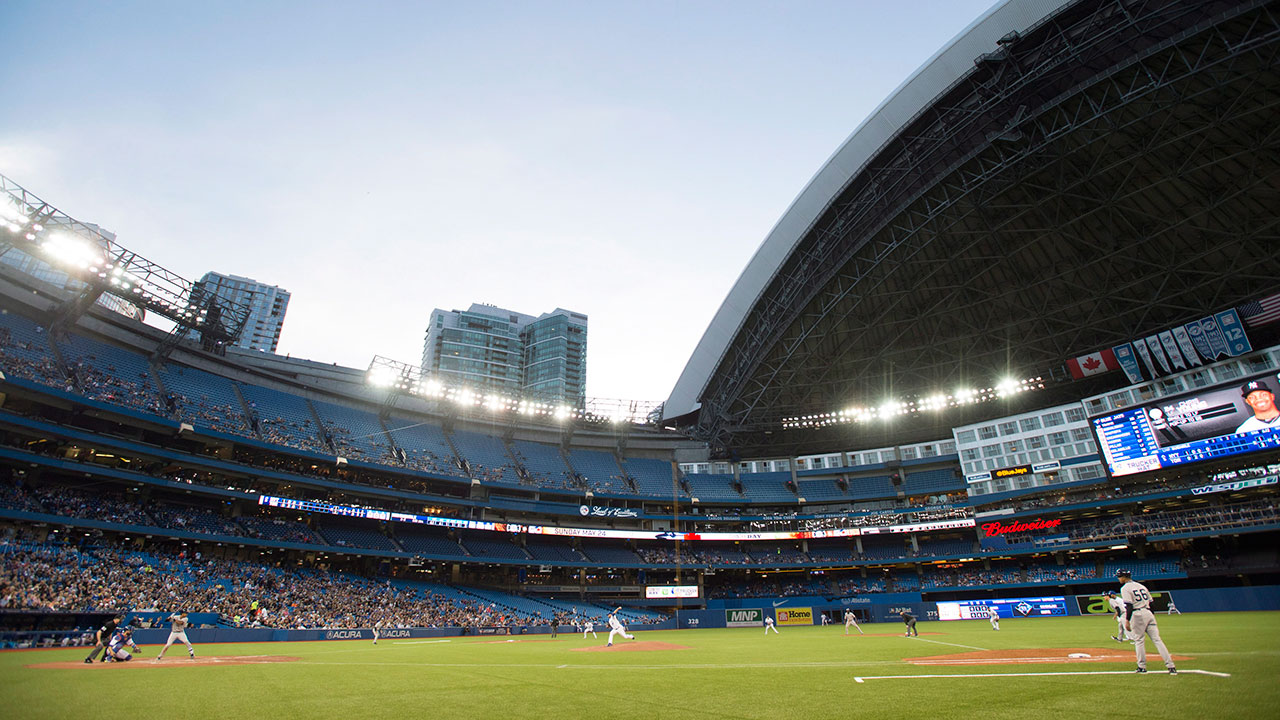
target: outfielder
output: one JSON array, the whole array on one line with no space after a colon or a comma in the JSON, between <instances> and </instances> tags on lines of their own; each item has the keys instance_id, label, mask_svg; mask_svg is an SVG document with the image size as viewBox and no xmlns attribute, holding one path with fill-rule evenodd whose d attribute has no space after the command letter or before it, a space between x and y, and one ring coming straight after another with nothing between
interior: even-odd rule
<instances>
[{"instance_id":1,"label":"outfielder","mask_svg":"<svg viewBox=\"0 0 1280 720\"><path fill-rule=\"evenodd\" d=\"M773 630L775 634L780 634L776 627L774 619L772 616L766 616L764 621L765 623L765 634L768 634L769 630Z\"/></svg>"},{"instance_id":2,"label":"outfielder","mask_svg":"<svg viewBox=\"0 0 1280 720\"><path fill-rule=\"evenodd\" d=\"M153 662L157 662L161 660L164 654L176 640L180 640L186 645L191 660L195 659L193 646L188 639L185 630L189 626L188 615L185 611L179 613L171 614L167 619L171 624L171 632L166 643Z\"/></svg>"},{"instance_id":3,"label":"outfielder","mask_svg":"<svg viewBox=\"0 0 1280 720\"><path fill-rule=\"evenodd\" d=\"M1137 664L1137 673L1146 673L1146 637L1150 635L1170 675L1176 675L1177 671L1169 652L1161 639L1154 615L1149 608L1151 597L1147 587L1132 580L1131 573L1127 570L1118 570L1116 576L1122 582L1121 597L1125 605L1126 616L1125 629L1130 631L1135 639L1135 649Z\"/></svg>"},{"instance_id":4,"label":"outfielder","mask_svg":"<svg viewBox=\"0 0 1280 720\"><path fill-rule=\"evenodd\" d=\"M987 615L993 629L997 631L1000 629L999 624L999 620L1000 620L997 608L993 606L989 606L987 609Z\"/></svg>"},{"instance_id":5,"label":"outfielder","mask_svg":"<svg viewBox=\"0 0 1280 720\"><path fill-rule=\"evenodd\" d=\"M1171 615L1175 614L1181 615L1182 613L1177 608L1171 595L1168 600L1167 611L1167 615Z\"/></svg>"},{"instance_id":6,"label":"outfielder","mask_svg":"<svg viewBox=\"0 0 1280 720\"><path fill-rule=\"evenodd\" d=\"M1104 594L1112 610L1114 618L1118 624L1118 629L1117 634L1109 637L1118 642L1125 642L1130 640L1125 627L1125 603L1111 591L1105 591Z\"/></svg>"},{"instance_id":7,"label":"outfielder","mask_svg":"<svg viewBox=\"0 0 1280 720\"><path fill-rule=\"evenodd\" d=\"M382 626L382 621L380 620L373 624L372 630L373 634L373 640L372 644L376 645L378 640L380 636L380 630Z\"/></svg>"},{"instance_id":8,"label":"outfielder","mask_svg":"<svg viewBox=\"0 0 1280 720\"><path fill-rule=\"evenodd\" d=\"M614 635L620 635L627 639L634 639L633 635L627 633L625 626L621 623L616 614L623 608L619 605L616 609L608 614L608 623L610 627L610 632L607 645L612 647Z\"/></svg>"},{"instance_id":9,"label":"outfielder","mask_svg":"<svg viewBox=\"0 0 1280 720\"><path fill-rule=\"evenodd\" d=\"M845 635L849 635L849 627L852 625L856 630L857 628L859 634L864 634L860 627L856 621L856 616L851 609L846 609L844 616L845 622Z\"/></svg>"}]
</instances>

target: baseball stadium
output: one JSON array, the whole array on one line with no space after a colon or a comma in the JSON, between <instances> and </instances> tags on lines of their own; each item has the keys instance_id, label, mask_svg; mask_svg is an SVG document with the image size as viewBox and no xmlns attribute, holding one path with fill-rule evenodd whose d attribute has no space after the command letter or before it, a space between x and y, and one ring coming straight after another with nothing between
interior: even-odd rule
<instances>
[{"instance_id":1,"label":"baseball stadium","mask_svg":"<svg viewBox=\"0 0 1280 720\"><path fill-rule=\"evenodd\" d=\"M1265 717L1280 704L1280 409L1280 122L1280 3L1245 0L1004 0L963 29L883 101L828 158L760 242L695 348L668 348L688 360L665 402L644 404L497 394L435 379L421 367L376 355L365 368L236 348L253 308L129 250L46 189L0 174L0 694L13 718L62 718L119 710L148 717L399 717L438 711L453 717L778 718L1082 717L1137 712L1166 720Z\"/></svg>"}]
</instances>

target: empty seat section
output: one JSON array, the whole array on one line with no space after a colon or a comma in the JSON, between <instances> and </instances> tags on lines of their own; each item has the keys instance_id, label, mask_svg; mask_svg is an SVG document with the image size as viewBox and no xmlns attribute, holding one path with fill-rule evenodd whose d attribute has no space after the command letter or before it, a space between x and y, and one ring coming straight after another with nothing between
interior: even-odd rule
<instances>
[{"instance_id":1,"label":"empty seat section","mask_svg":"<svg viewBox=\"0 0 1280 720\"><path fill-rule=\"evenodd\" d=\"M321 443L313 414L305 399L298 396L255 385L241 385L241 391L253 412L258 415L260 436L266 441L278 444L331 455L333 450Z\"/></svg>"},{"instance_id":2,"label":"empty seat section","mask_svg":"<svg viewBox=\"0 0 1280 720\"><path fill-rule=\"evenodd\" d=\"M627 475L635 480L637 489L640 494L667 497L671 496L673 492L673 482L672 463L664 460L645 458L624 458L622 464L623 468Z\"/></svg>"},{"instance_id":3,"label":"empty seat section","mask_svg":"<svg viewBox=\"0 0 1280 720\"><path fill-rule=\"evenodd\" d=\"M743 487L743 492L747 500L751 502L796 502L798 496L785 486L785 482L791 478L790 472L767 472L763 473L746 473L738 475Z\"/></svg>"},{"instance_id":4,"label":"empty seat section","mask_svg":"<svg viewBox=\"0 0 1280 720\"><path fill-rule=\"evenodd\" d=\"M392 551L399 551L396 545L375 527L362 523L352 523L335 520L324 519L318 527L319 532L330 544L343 547L348 547Z\"/></svg>"},{"instance_id":5,"label":"empty seat section","mask_svg":"<svg viewBox=\"0 0 1280 720\"><path fill-rule=\"evenodd\" d=\"M512 541L512 537L503 533L491 532L471 532L460 534L461 543L472 557L481 558L526 560L530 558L519 545Z\"/></svg>"},{"instance_id":6,"label":"empty seat section","mask_svg":"<svg viewBox=\"0 0 1280 720\"><path fill-rule=\"evenodd\" d=\"M864 557L868 559L885 559L910 557L911 553L905 544L903 536L899 535L890 535L888 536L865 536L861 538Z\"/></svg>"},{"instance_id":7,"label":"empty seat section","mask_svg":"<svg viewBox=\"0 0 1280 720\"><path fill-rule=\"evenodd\" d=\"M840 500L849 499L847 493L839 487L835 479L831 478L818 478L814 479L797 479L798 495L811 502L818 502L832 500Z\"/></svg>"},{"instance_id":8,"label":"empty seat section","mask_svg":"<svg viewBox=\"0 0 1280 720\"><path fill-rule=\"evenodd\" d=\"M427 526L408 526L397 523L394 527L397 541L406 552L428 555L445 556L464 556L466 553L456 540L449 537L448 531L443 528L435 528Z\"/></svg>"},{"instance_id":9,"label":"empty seat section","mask_svg":"<svg viewBox=\"0 0 1280 720\"><path fill-rule=\"evenodd\" d=\"M850 497L857 499L866 499L890 497L896 496L898 491L892 484L889 476L874 476L872 477L857 477L848 479Z\"/></svg>"},{"instance_id":10,"label":"empty seat section","mask_svg":"<svg viewBox=\"0 0 1280 720\"><path fill-rule=\"evenodd\" d=\"M605 494L632 494L632 490L622 479L622 470L611 453L594 450L575 449L569 452L570 465L580 475L586 478L588 486L593 492Z\"/></svg>"},{"instance_id":11,"label":"empty seat section","mask_svg":"<svg viewBox=\"0 0 1280 720\"><path fill-rule=\"evenodd\" d=\"M247 436L252 435L252 431L243 411L243 405L236 393L233 382L229 379L196 369L174 364L166 364L159 369L159 376L165 388L175 399L175 408L183 420L195 425Z\"/></svg>"},{"instance_id":12,"label":"empty seat section","mask_svg":"<svg viewBox=\"0 0 1280 720\"><path fill-rule=\"evenodd\" d=\"M905 474L905 491L909 494L934 493L963 490L966 484L958 469L949 469L945 468L912 472Z\"/></svg>"},{"instance_id":13,"label":"empty seat section","mask_svg":"<svg viewBox=\"0 0 1280 720\"><path fill-rule=\"evenodd\" d=\"M562 489L581 489L572 481L570 468L566 465L558 447L530 441L512 440L511 447L513 454L527 472L523 479L523 483L544 487Z\"/></svg>"},{"instance_id":14,"label":"empty seat section","mask_svg":"<svg viewBox=\"0 0 1280 720\"><path fill-rule=\"evenodd\" d=\"M822 561L843 562L853 560L856 556L856 547L851 540L827 540L825 541L811 541L808 546L808 554L814 561Z\"/></svg>"},{"instance_id":15,"label":"empty seat section","mask_svg":"<svg viewBox=\"0 0 1280 720\"><path fill-rule=\"evenodd\" d=\"M574 562L584 562L585 558L576 550L568 540L559 540L529 536L524 547L535 560Z\"/></svg>"},{"instance_id":16,"label":"empty seat section","mask_svg":"<svg viewBox=\"0 0 1280 720\"><path fill-rule=\"evenodd\" d=\"M973 542L964 540L940 540L918 539L919 553L922 556L951 557L959 557L972 555L975 551Z\"/></svg>"},{"instance_id":17,"label":"empty seat section","mask_svg":"<svg viewBox=\"0 0 1280 720\"><path fill-rule=\"evenodd\" d=\"M690 496L698 498L700 502L723 501L741 501L742 497L732 485L733 476L726 474L692 474L685 477Z\"/></svg>"},{"instance_id":18,"label":"empty seat section","mask_svg":"<svg viewBox=\"0 0 1280 720\"><path fill-rule=\"evenodd\" d=\"M409 468L442 475L465 476L458 466L453 452L440 426L418 420L410 420L393 416L387 420L387 426L395 443L405 454L405 464Z\"/></svg>"},{"instance_id":19,"label":"empty seat section","mask_svg":"<svg viewBox=\"0 0 1280 720\"><path fill-rule=\"evenodd\" d=\"M590 561L605 564L638 564L642 562L640 557L623 543L614 541L594 541L582 544L582 552Z\"/></svg>"},{"instance_id":20,"label":"empty seat section","mask_svg":"<svg viewBox=\"0 0 1280 720\"><path fill-rule=\"evenodd\" d=\"M499 482L517 485L520 480L513 461L508 455L501 438L480 433L457 430L452 433L453 442L459 453L468 464L471 477L488 482Z\"/></svg>"},{"instance_id":21,"label":"empty seat section","mask_svg":"<svg viewBox=\"0 0 1280 720\"><path fill-rule=\"evenodd\" d=\"M346 458L386 464L397 462L378 417L373 413L313 399L312 405L321 419L333 443L336 454Z\"/></svg>"}]
</instances>

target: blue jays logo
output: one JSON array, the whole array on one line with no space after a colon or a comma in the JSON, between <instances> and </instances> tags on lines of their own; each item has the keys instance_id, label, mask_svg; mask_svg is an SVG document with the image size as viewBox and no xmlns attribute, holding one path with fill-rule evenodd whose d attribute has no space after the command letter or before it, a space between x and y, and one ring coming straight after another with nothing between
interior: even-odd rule
<instances>
[{"instance_id":1,"label":"blue jays logo","mask_svg":"<svg viewBox=\"0 0 1280 720\"><path fill-rule=\"evenodd\" d=\"M1017 604L1015 608L1021 615L1025 616L1029 616L1033 609L1033 606L1028 603L1024 601Z\"/></svg>"}]
</instances>

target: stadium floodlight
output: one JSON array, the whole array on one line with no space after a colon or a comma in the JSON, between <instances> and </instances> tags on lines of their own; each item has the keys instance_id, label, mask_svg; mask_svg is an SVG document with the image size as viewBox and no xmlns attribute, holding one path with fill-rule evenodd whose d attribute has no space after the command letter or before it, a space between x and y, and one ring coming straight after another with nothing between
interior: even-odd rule
<instances>
[{"instance_id":1,"label":"stadium floodlight","mask_svg":"<svg viewBox=\"0 0 1280 720\"><path fill-rule=\"evenodd\" d=\"M470 406L476 404L477 396L470 388L462 388L453 397L455 403L465 406Z\"/></svg>"},{"instance_id":2,"label":"stadium floodlight","mask_svg":"<svg viewBox=\"0 0 1280 720\"><path fill-rule=\"evenodd\" d=\"M48 235L41 247L56 263L97 273L98 267L104 264L106 259L101 248L97 247L89 240L68 233L59 232Z\"/></svg>"},{"instance_id":3,"label":"stadium floodlight","mask_svg":"<svg viewBox=\"0 0 1280 720\"><path fill-rule=\"evenodd\" d=\"M395 385L398 378L396 373L392 368L384 366L379 366L370 369L367 374L367 382L376 387L390 387Z\"/></svg>"},{"instance_id":4,"label":"stadium floodlight","mask_svg":"<svg viewBox=\"0 0 1280 720\"><path fill-rule=\"evenodd\" d=\"M0 202L0 219L8 228L11 232L19 232L30 220L30 218L23 209L19 208L12 200L4 202ZM32 229L38 232L40 228L38 226Z\"/></svg>"},{"instance_id":5,"label":"stadium floodlight","mask_svg":"<svg viewBox=\"0 0 1280 720\"><path fill-rule=\"evenodd\" d=\"M1012 378L1004 378L999 381L995 388L997 394L1001 397L1006 397L1020 392L1022 388L1018 381Z\"/></svg>"},{"instance_id":6,"label":"stadium floodlight","mask_svg":"<svg viewBox=\"0 0 1280 720\"><path fill-rule=\"evenodd\" d=\"M553 415L559 420L563 420L569 417L571 412L570 407L563 405L556 407Z\"/></svg>"},{"instance_id":7,"label":"stadium floodlight","mask_svg":"<svg viewBox=\"0 0 1280 720\"><path fill-rule=\"evenodd\" d=\"M893 400L888 400L878 408L878 413L881 418L886 420L890 419L895 415L901 413L901 404Z\"/></svg>"}]
</instances>

